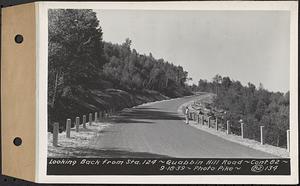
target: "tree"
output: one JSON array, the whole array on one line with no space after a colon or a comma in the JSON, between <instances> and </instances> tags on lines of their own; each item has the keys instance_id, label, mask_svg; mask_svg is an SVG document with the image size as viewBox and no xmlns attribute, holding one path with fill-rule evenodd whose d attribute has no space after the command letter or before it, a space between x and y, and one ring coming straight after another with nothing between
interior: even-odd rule
<instances>
[{"instance_id":1,"label":"tree","mask_svg":"<svg viewBox=\"0 0 300 186\"><path fill-rule=\"evenodd\" d=\"M222 87L226 90L228 90L232 83L232 82L229 77L223 77L222 82Z\"/></svg>"},{"instance_id":2,"label":"tree","mask_svg":"<svg viewBox=\"0 0 300 186\"><path fill-rule=\"evenodd\" d=\"M232 126L238 126L237 120L243 119L246 128L245 133L246 137L253 139L260 140L259 131L260 126L264 126L264 128L266 139L266 143L282 147L286 145L286 131L289 127L289 92L284 94L279 92L270 92L264 88L262 84L260 84L258 89L256 89L255 85L249 82L247 86L243 86L239 81L230 80L230 77L223 77L220 84L220 76L216 75L211 82L199 79L198 88L201 91L211 92L215 93L216 87L218 87L217 96L213 101L212 105L218 109L227 110L226 118L231 120Z\"/></svg>"},{"instance_id":3,"label":"tree","mask_svg":"<svg viewBox=\"0 0 300 186\"><path fill-rule=\"evenodd\" d=\"M261 90L264 90L264 87L262 83L259 83L259 88L257 89Z\"/></svg>"},{"instance_id":4,"label":"tree","mask_svg":"<svg viewBox=\"0 0 300 186\"><path fill-rule=\"evenodd\" d=\"M132 41L128 38L121 45L109 43L104 43L104 48L106 57L109 62L104 67L104 72L106 76L106 79L111 79L114 83L116 88L123 88L127 91L134 92L132 91L154 90L171 97L177 97L182 95L189 94L189 90L187 90L186 85L188 74L181 66L177 66L163 59L155 59L151 53L148 55L142 54L144 55L139 54L135 49L131 49Z\"/></svg>"},{"instance_id":5,"label":"tree","mask_svg":"<svg viewBox=\"0 0 300 186\"><path fill-rule=\"evenodd\" d=\"M222 81L222 77L218 74L214 76L213 78L213 82L215 89L215 93L218 94L219 90L218 92L219 88L219 84L220 85Z\"/></svg>"},{"instance_id":6,"label":"tree","mask_svg":"<svg viewBox=\"0 0 300 186\"><path fill-rule=\"evenodd\" d=\"M49 55L48 60L49 71L48 78L48 87L49 91L48 98L49 113L53 115L58 115L51 112L59 112L59 109L55 108L57 103L61 100L61 96L67 91L72 91L71 87L82 86L91 88L97 86L97 79L99 79L99 73L106 62L104 55L102 39L102 31L95 13L91 10L83 9L78 10L76 9L50 9L48 13L48 27L49 34L48 37L48 51Z\"/></svg>"},{"instance_id":7,"label":"tree","mask_svg":"<svg viewBox=\"0 0 300 186\"><path fill-rule=\"evenodd\" d=\"M48 52L49 56L48 81L48 130L51 130L53 120L64 124L66 118L74 117L80 114L110 107L116 102L118 106L122 105L128 107L146 100L153 101L168 97L179 97L185 95L191 95L190 91L186 89L186 83L188 74L181 66L177 66L162 59L155 59L151 53L141 55L136 50L131 48L132 42L128 37L122 44L114 44L102 41L102 31L95 13L91 10L81 9L52 9L48 11L49 19L49 35Z\"/></svg>"}]
</instances>

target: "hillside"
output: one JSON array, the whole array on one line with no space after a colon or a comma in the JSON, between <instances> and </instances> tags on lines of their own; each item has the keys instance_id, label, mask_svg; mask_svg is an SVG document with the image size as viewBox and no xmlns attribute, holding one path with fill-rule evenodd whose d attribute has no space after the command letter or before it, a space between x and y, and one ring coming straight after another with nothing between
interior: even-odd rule
<instances>
[{"instance_id":1,"label":"hillside","mask_svg":"<svg viewBox=\"0 0 300 186\"><path fill-rule=\"evenodd\" d=\"M53 122L60 122L60 130L64 130L66 119L69 118L73 119L77 116L81 116L90 112L112 109L117 110L138 105L142 103L183 96L192 94L187 85L188 74L181 66L177 66L163 59L156 59L150 52L148 55L139 53L134 49L131 48L131 40L127 38L123 44L115 44L103 41L102 37L103 33L95 12L87 9L51 9L48 13L49 22L48 29L49 33L48 38L49 42L48 47L48 130L51 131Z\"/></svg>"},{"instance_id":2,"label":"hillside","mask_svg":"<svg viewBox=\"0 0 300 186\"><path fill-rule=\"evenodd\" d=\"M228 77L221 77L220 75L216 75L211 83L206 80L199 80L198 87L193 87L198 91L210 92L217 95L210 106L215 110L223 110L225 120L230 120L233 128L238 128L240 125L240 121L244 123L247 130L245 137L259 141L260 137L260 127L264 125L264 132L266 136L265 142L272 145L285 148L287 139L287 130L289 129L290 121L289 117L290 99L289 91L285 93L279 92L272 92L264 88L261 83L258 88L253 84L249 82L246 86L241 84L241 82L232 80Z\"/></svg>"}]
</instances>

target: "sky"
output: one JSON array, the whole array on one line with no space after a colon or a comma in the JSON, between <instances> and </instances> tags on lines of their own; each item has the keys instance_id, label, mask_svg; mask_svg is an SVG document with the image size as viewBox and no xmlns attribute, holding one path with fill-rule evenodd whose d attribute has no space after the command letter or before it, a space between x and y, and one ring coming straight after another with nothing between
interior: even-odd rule
<instances>
[{"instance_id":1,"label":"sky","mask_svg":"<svg viewBox=\"0 0 300 186\"><path fill-rule=\"evenodd\" d=\"M127 37L132 40L132 47L142 54L148 54L151 52L156 59L162 58L176 65L181 65L188 73L193 80L189 83L196 83L201 79L211 80L217 73L223 77L228 75L232 80L237 80L246 85L249 81L257 86L262 83L265 88L271 91L279 91L284 92L289 91L289 14L285 11L193 11L159 10L94 10L97 14L103 33L103 40L115 43L123 43Z\"/></svg>"}]
</instances>

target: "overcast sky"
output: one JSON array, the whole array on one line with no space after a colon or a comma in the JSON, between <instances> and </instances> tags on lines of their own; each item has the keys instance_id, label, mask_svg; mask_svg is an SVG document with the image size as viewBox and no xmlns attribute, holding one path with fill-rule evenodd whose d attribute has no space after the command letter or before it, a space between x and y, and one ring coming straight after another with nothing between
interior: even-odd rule
<instances>
[{"instance_id":1,"label":"overcast sky","mask_svg":"<svg viewBox=\"0 0 300 186\"><path fill-rule=\"evenodd\" d=\"M100 25L103 30L103 40L115 43L123 43L128 36L132 41L132 48L135 48L139 53L146 54L152 53L155 58L162 58L177 65L181 65L189 74L193 79L193 83L197 84L199 79L205 79L210 80L217 74L241 81L244 85L248 82L253 82L257 87L261 81L266 89L273 91L281 91L286 92L289 88L289 16L288 12L280 11L187 11L119 10L95 10L100 21Z\"/></svg>"}]
</instances>

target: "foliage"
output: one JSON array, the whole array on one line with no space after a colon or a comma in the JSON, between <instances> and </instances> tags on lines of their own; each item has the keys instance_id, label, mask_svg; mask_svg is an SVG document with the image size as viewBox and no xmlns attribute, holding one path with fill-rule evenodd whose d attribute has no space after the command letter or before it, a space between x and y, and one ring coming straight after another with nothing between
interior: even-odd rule
<instances>
[{"instance_id":1,"label":"foliage","mask_svg":"<svg viewBox=\"0 0 300 186\"><path fill-rule=\"evenodd\" d=\"M262 84L257 88L249 82L247 86L243 86L239 81L232 80L228 77L221 77L220 75L216 75L211 83L209 81L200 79L198 83L198 91L212 92L218 95L214 101L214 108L223 109L227 111L227 117L231 122L234 128L239 126L238 120L243 119L245 126L245 136L252 139L260 140L260 126L264 126L265 137L266 143L282 147L286 145L286 132L289 128L289 92L284 94L279 92L271 92L263 88Z\"/></svg>"},{"instance_id":2,"label":"foliage","mask_svg":"<svg viewBox=\"0 0 300 186\"><path fill-rule=\"evenodd\" d=\"M131 49L131 40L127 38L123 44L113 44L102 40L103 33L95 12L87 9L50 9L48 12L48 124L48 130L51 130L53 122L59 121L63 129L66 118L73 118L80 115L113 107L117 110L145 102L166 99L167 97L176 97L191 94L186 88L187 71L186 73L181 66L176 66L161 59L155 59L151 53L148 55L140 55L135 49Z\"/></svg>"},{"instance_id":3,"label":"foliage","mask_svg":"<svg viewBox=\"0 0 300 186\"><path fill-rule=\"evenodd\" d=\"M49 9L49 19L48 54L49 52L48 61L48 67L49 71L48 76L48 107L49 113L54 120L63 111L59 105L64 103L61 102L65 97L70 96L71 92L81 88L85 88L87 89L97 87L97 82L100 78L102 66L106 62L103 53L102 32L95 13L91 10L58 9Z\"/></svg>"},{"instance_id":4,"label":"foliage","mask_svg":"<svg viewBox=\"0 0 300 186\"><path fill-rule=\"evenodd\" d=\"M162 59L155 59L151 53L148 55L142 55L138 53L135 49L131 50L131 40L126 38L126 41L121 45L109 43L108 42L104 44L104 49L106 57L109 62L104 66L104 71L106 76L114 83L114 87L129 91L137 91L143 89L154 90L159 92L170 97L176 97L188 94L185 83L187 79L187 72L183 70L182 66L175 66L174 64L167 62Z\"/></svg>"}]
</instances>

